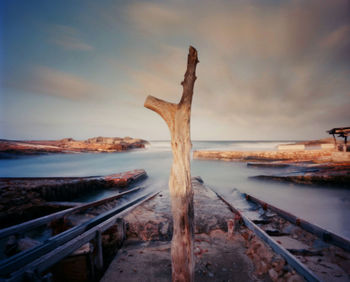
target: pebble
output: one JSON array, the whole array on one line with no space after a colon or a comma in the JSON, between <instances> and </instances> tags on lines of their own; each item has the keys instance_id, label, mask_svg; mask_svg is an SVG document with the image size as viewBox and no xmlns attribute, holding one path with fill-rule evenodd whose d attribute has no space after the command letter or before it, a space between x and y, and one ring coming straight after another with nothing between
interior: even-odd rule
<instances>
[{"instance_id":1,"label":"pebble","mask_svg":"<svg viewBox=\"0 0 350 282\"><path fill-rule=\"evenodd\" d=\"M269 275L273 281L276 281L278 278L278 273L273 269L271 269L268 271Z\"/></svg>"}]
</instances>

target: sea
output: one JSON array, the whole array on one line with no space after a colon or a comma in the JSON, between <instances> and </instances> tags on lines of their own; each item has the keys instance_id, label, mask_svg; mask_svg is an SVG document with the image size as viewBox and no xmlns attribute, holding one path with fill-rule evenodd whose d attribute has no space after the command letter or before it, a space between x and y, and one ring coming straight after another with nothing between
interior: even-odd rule
<instances>
[{"instance_id":1,"label":"sea","mask_svg":"<svg viewBox=\"0 0 350 282\"><path fill-rule=\"evenodd\" d=\"M247 163L210 160L201 160L191 159L191 176L200 176L205 184L217 192L228 198L239 207L244 206L242 194L247 193L333 232L343 237L350 239L350 190L338 187L323 187L257 180L251 179L250 176L278 173L279 171L275 169L247 167ZM172 160L170 141L151 141L147 148L115 153L93 153L55 154L36 156L27 156L14 159L0 159L0 177L18 177L101 176L136 169L145 169L148 175L145 184L154 189L168 189L168 181ZM275 150L278 144L289 143L280 141L192 141L193 150L236 150L240 151L269 150ZM110 195L111 191L102 191L98 194L82 196L82 201L93 201Z\"/></svg>"}]
</instances>

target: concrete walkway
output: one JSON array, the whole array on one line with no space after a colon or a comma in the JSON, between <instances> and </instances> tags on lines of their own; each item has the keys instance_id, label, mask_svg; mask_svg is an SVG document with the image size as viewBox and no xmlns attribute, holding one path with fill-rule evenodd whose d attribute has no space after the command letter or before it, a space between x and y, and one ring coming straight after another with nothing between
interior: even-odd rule
<instances>
[{"instance_id":1,"label":"concrete walkway","mask_svg":"<svg viewBox=\"0 0 350 282\"><path fill-rule=\"evenodd\" d=\"M269 279L257 279L254 274L254 266L252 262L245 253L244 241L228 240L226 234L222 232L218 232L209 236L205 234L195 235L195 252L196 263L195 274L195 281L253 281L264 280L269 281ZM116 281L123 281L127 282L134 281L171 281L171 269L170 242L165 241L149 241L147 242L128 240L124 246L110 265L101 282Z\"/></svg>"},{"instance_id":2,"label":"concrete walkway","mask_svg":"<svg viewBox=\"0 0 350 282\"><path fill-rule=\"evenodd\" d=\"M228 231L227 223L234 218L234 214L226 206L214 193L199 182L193 180L195 215L195 240L194 251L196 264L195 269L195 281L277 281L278 277L286 278L282 281L303 281L292 269L285 267L285 261L257 238L250 231L243 227L235 232ZM110 265L101 281L103 282L116 281L171 281L171 258L170 254L171 246L172 225L168 192L162 192L162 194L138 207L124 218L127 225L127 239Z\"/></svg>"}]
</instances>

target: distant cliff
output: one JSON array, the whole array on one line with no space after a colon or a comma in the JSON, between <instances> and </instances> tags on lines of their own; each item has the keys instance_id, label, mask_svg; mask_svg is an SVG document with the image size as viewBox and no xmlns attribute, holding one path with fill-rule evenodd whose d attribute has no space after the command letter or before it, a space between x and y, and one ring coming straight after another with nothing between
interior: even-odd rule
<instances>
[{"instance_id":1,"label":"distant cliff","mask_svg":"<svg viewBox=\"0 0 350 282\"><path fill-rule=\"evenodd\" d=\"M87 152L118 152L138 148L145 148L145 145L149 143L145 140L128 137L121 138L117 137L95 137L80 141L71 138L67 138L59 140L24 141L10 140L0 140L0 158L10 158L17 155L31 155L53 153L64 153Z\"/></svg>"}]
</instances>

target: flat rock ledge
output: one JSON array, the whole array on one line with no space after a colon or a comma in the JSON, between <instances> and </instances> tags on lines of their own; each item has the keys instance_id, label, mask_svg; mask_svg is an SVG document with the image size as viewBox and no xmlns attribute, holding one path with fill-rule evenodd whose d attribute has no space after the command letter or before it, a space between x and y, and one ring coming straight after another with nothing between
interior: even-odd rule
<instances>
[{"instance_id":1,"label":"flat rock ledge","mask_svg":"<svg viewBox=\"0 0 350 282\"><path fill-rule=\"evenodd\" d=\"M248 229L234 224L234 215L220 199L209 189L203 185L201 179L193 179L195 219L194 253L196 265L195 270L195 281L304 281L285 262L281 256L277 255ZM169 191L163 191L154 198L135 209L124 218L126 225L126 240L116 256L112 261L101 280L103 282L119 280L117 281L171 281L171 246L172 226Z\"/></svg>"},{"instance_id":2,"label":"flat rock ledge","mask_svg":"<svg viewBox=\"0 0 350 282\"><path fill-rule=\"evenodd\" d=\"M234 161L247 162L247 167L262 168L266 168L275 169L276 173L271 172L270 174L258 175L250 177L256 179L295 183L295 184L310 185L335 186L348 188L350 184L350 152L337 152L330 150L305 150L301 151L258 151L254 152L232 151L195 151L192 156L196 159Z\"/></svg>"},{"instance_id":3,"label":"flat rock ledge","mask_svg":"<svg viewBox=\"0 0 350 282\"><path fill-rule=\"evenodd\" d=\"M295 151L289 150L287 151L193 151L193 159L211 159L215 160L238 161L299 161L297 162L305 161L322 162L320 163L329 162L345 162L350 161L350 152L336 152L332 150L297 150Z\"/></svg>"}]
</instances>

